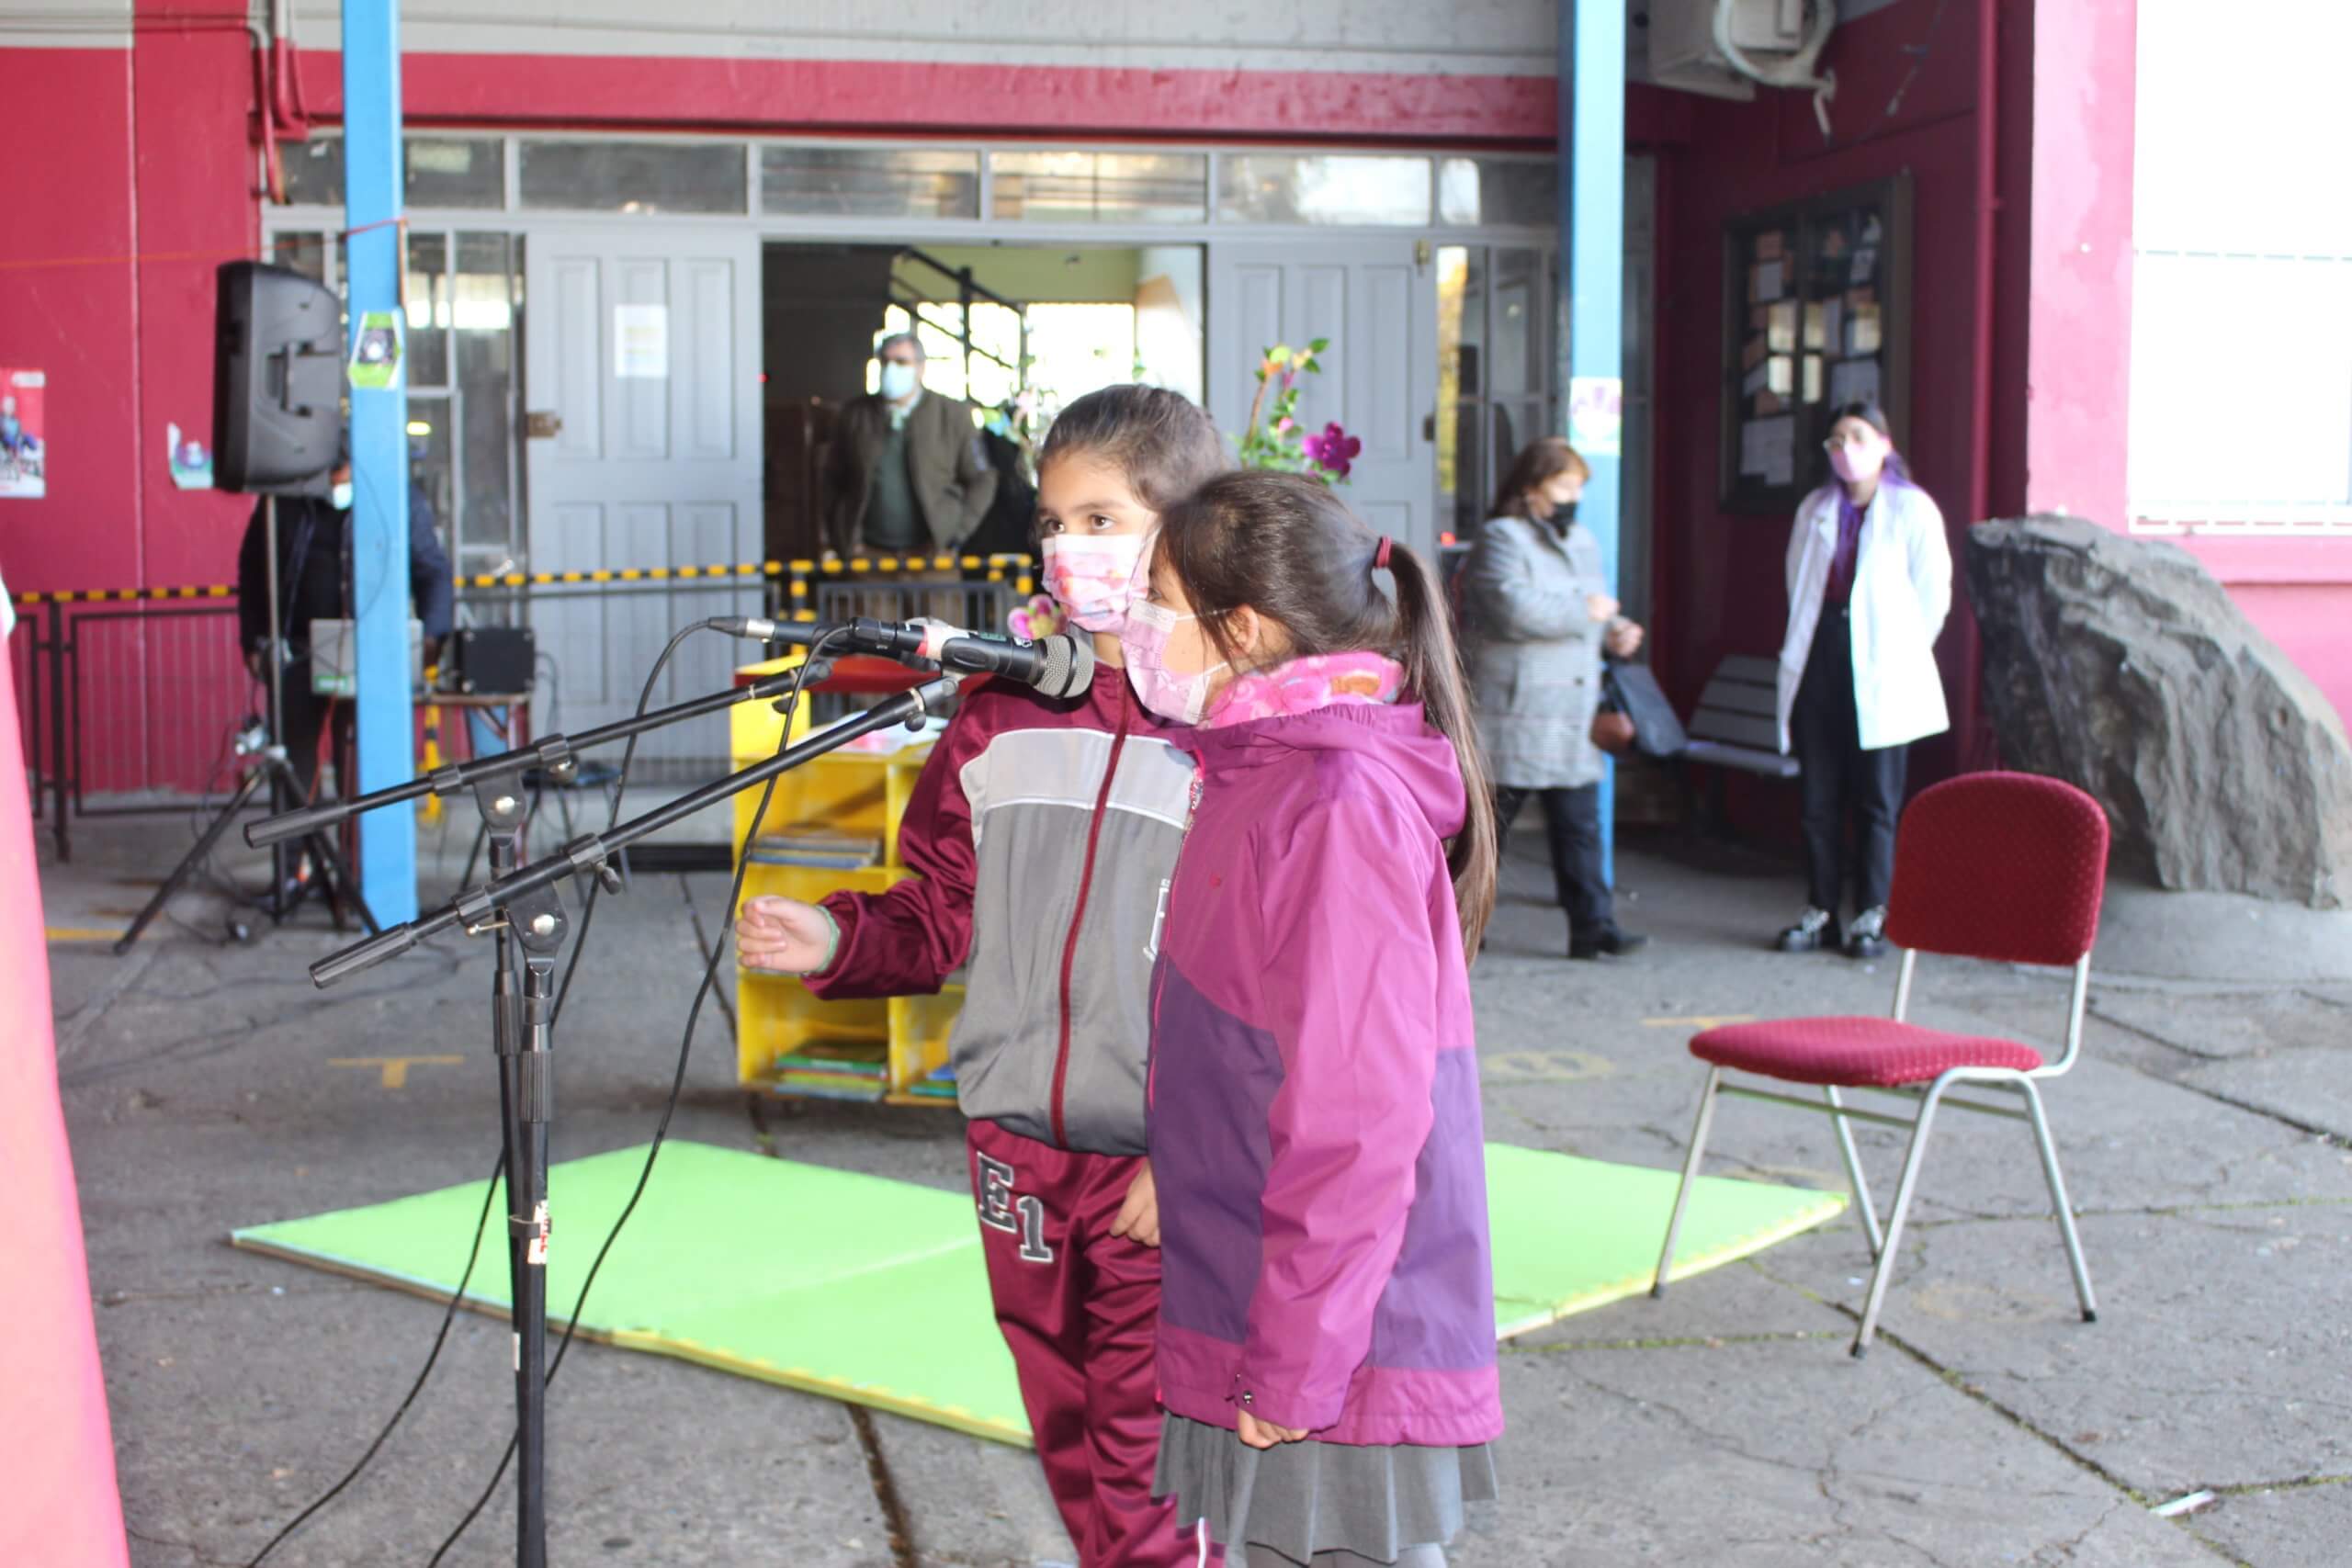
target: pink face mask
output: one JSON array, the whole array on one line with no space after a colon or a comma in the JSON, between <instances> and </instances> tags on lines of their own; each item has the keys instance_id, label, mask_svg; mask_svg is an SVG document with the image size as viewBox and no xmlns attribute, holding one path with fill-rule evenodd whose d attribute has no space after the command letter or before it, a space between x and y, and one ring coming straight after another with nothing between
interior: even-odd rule
<instances>
[{"instance_id":1,"label":"pink face mask","mask_svg":"<svg viewBox=\"0 0 2352 1568\"><path fill-rule=\"evenodd\" d=\"M1842 444L1832 445L1829 455L1830 464L1839 479L1849 483L1865 482L1877 479L1883 468L1890 448L1883 441L1872 439L1858 446Z\"/></svg>"},{"instance_id":2,"label":"pink face mask","mask_svg":"<svg viewBox=\"0 0 2352 1568\"><path fill-rule=\"evenodd\" d=\"M1130 606L1125 625L1119 636L1127 672L1139 701L1147 709L1163 718L1185 725L1197 724L1206 708L1215 677L1227 667L1224 661L1188 674L1170 671L1165 662L1165 649L1178 623L1198 619L1193 614L1179 615L1159 604L1142 600Z\"/></svg>"},{"instance_id":3,"label":"pink face mask","mask_svg":"<svg viewBox=\"0 0 2352 1568\"><path fill-rule=\"evenodd\" d=\"M1130 607L1141 597L1146 581L1153 534L1112 536L1051 536L1043 540L1044 579L1046 591L1064 606L1072 624L1087 631L1117 635L1127 623Z\"/></svg>"}]
</instances>

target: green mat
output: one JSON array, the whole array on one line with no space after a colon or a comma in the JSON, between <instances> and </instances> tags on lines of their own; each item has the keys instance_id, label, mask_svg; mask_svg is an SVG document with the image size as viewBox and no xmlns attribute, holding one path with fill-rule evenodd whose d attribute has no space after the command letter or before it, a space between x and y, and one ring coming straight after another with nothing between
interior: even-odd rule
<instances>
[{"instance_id":1,"label":"green mat","mask_svg":"<svg viewBox=\"0 0 2352 1568\"><path fill-rule=\"evenodd\" d=\"M685 1142L672 1142L597 1281L580 1335L899 1413L1010 1444L1030 1441L1012 1363L993 1320L970 1198L959 1193ZM1504 1338L1647 1290L1677 1174L1491 1144L1487 1149L1499 1336ZM234 1245L439 1297L455 1286L483 1190L473 1183L392 1201L233 1232ZM1759 1250L1839 1213L1845 1198L1815 1191L1708 1177L1691 1197L1676 1280ZM551 1172L550 1312L568 1316L586 1270L642 1167L643 1145L556 1166ZM509 1307L500 1197L467 1304L501 1314Z\"/></svg>"}]
</instances>

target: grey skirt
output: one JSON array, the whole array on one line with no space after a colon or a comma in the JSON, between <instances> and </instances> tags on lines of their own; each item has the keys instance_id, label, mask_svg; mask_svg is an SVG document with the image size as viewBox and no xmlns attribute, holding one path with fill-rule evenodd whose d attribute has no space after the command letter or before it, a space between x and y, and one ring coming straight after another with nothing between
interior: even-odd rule
<instances>
[{"instance_id":1,"label":"grey skirt","mask_svg":"<svg viewBox=\"0 0 2352 1568\"><path fill-rule=\"evenodd\" d=\"M1469 1517L1464 1505L1490 1503L1498 1496L1492 1447L1357 1446L1306 1439L1261 1450L1244 1445L1235 1432L1170 1414L1164 1420L1152 1494L1177 1499L1176 1523L1187 1530L1204 1518L1210 1537L1236 1558L1247 1543L1268 1547L1303 1563L1320 1551L1346 1551L1380 1562L1393 1562L1413 1547L1451 1543Z\"/></svg>"}]
</instances>

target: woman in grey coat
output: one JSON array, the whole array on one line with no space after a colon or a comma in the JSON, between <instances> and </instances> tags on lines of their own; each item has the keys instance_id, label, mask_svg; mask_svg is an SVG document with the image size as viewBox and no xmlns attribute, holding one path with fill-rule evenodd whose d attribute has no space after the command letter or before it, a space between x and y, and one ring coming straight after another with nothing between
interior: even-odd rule
<instances>
[{"instance_id":1,"label":"woman in grey coat","mask_svg":"<svg viewBox=\"0 0 2352 1568\"><path fill-rule=\"evenodd\" d=\"M1589 468L1565 439L1548 436L1531 445L1514 460L1462 573L1462 605L1469 667L1495 798L1498 840L1532 794L1542 805L1560 902L1569 913L1569 957L1592 959L1634 953L1647 938L1619 929L1602 871L1598 795L1604 760L1589 736L1600 696L1602 653L1628 657L1639 647L1643 628L1619 615L1595 537L1574 523L1576 505Z\"/></svg>"}]
</instances>

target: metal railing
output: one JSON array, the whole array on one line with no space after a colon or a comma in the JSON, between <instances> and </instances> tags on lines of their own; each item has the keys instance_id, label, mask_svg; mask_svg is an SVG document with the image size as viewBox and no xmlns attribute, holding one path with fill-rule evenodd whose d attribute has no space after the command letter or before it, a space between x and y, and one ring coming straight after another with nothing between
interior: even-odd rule
<instances>
[{"instance_id":1,"label":"metal railing","mask_svg":"<svg viewBox=\"0 0 2352 1568\"><path fill-rule=\"evenodd\" d=\"M17 593L18 622L8 643L35 820L50 824L61 860L70 860L72 819L171 814L225 801L220 777L233 728L266 704L243 662L233 586L201 586ZM805 622L867 615L893 621L930 615L978 630L1001 631L1034 591L1033 561L1025 554L783 561L469 575L456 580L456 599L478 619L528 617L533 606L646 594L667 597L758 588L762 614ZM819 713L836 717L857 699L826 697ZM554 700L563 700L559 670Z\"/></svg>"}]
</instances>

